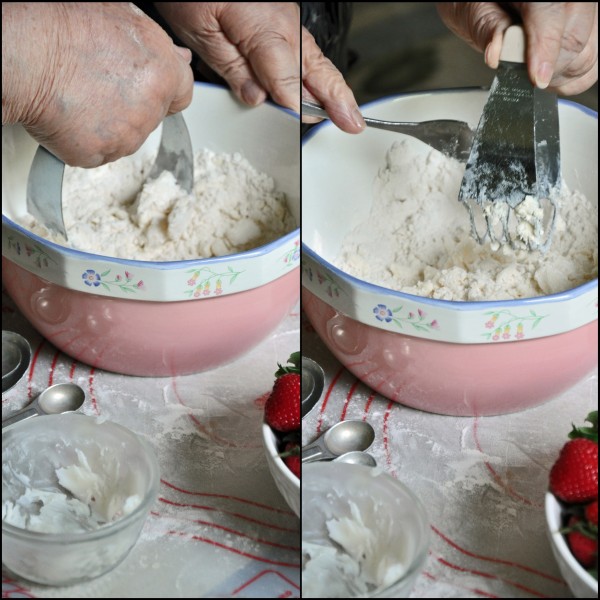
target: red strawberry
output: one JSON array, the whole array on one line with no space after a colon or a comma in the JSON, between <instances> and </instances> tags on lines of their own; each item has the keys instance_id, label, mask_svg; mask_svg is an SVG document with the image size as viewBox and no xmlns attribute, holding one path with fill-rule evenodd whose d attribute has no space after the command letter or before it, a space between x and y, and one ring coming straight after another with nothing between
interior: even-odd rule
<instances>
[{"instance_id":1,"label":"red strawberry","mask_svg":"<svg viewBox=\"0 0 600 600\"><path fill-rule=\"evenodd\" d=\"M557 460L550 471L550 491L559 499L568 503L579 503L590 502L598 498L598 443L582 437L571 440L564 445Z\"/></svg>"},{"instance_id":2,"label":"red strawberry","mask_svg":"<svg viewBox=\"0 0 600 600\"><path fill-rule=\"evenodd\" d=\"M291 373L279 377L276 381L270 396L265 405L265 420L272 428L282 432L289 432L300 428L300 386L301 380L300 375Z\"/></svg>"},{"instance_id":3,"label":"red strawberry","mask_svg":"<svg viewBox=\"0 0 600 600\"><path fill-rule=\"evenodd\" d=\"M293 365L283 367L279 364L279 369L275 374L277 378L274 384L273 389L265 405L265 420L268 425L279 432L288 432L300 429L301 422L300 407L301 382L300 369L300 352L291 355L289 361Z\"/></svg>"},{"instance_id":4,"label":"red strawberry","mask_svg":"<svg viewBox=\"0 0 600 600\"><path fill-rule=\"evenodd\" d=\"M285 445L285 452L282 454L284 462L295 476L299 478L301 477L300 447L297 443L289 442Z\"/></svg>"},{"instance_id":5,"label":"red strawberry","mask_svg":"<svg viewBox=\"0 0 600 600\"><path fill-rule=\"evenodd\" d=\"M567 541L573 555L584 568L589 568L595 565L597 556L598 544L596 539L581 526L582 522L576 517L572 517L569 521L569 526L566 532Z\"/></svg>"},{"instance_id":6,"label":"red strawberry","mask_svg":"<svg viewBox=\"0 0 600 600\"><path fill-rule=\"evenodd\" d=\"M585 507L584 513L586 521L590 524L597 526L598 524L598 500L596 500Z\"/></svg>"}]
</instances>

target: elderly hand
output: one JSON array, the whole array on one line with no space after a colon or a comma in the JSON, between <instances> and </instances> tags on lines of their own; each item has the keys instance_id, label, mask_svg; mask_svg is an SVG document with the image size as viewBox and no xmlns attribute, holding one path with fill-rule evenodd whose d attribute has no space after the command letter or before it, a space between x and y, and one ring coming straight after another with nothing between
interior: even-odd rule
<instances>
[{"instance_id":1,"label":"elderly hand","mask_svg":"<svg viewBox=\"0 0 600 600\"><path fill-rule=\"evenodd\" d=\"M291 2L242 2L238 3L202 2L162 2L154 4L181 41L198 54L206 64L227 81L232 90L241 101L252 106L261 104L269 95L275 102L300 113L300 18L298 4Z\"/></svg>"},{"instance_id":2,"label":"elderly hand","mask_svg":"<svg viewBox=\"0 0 600 600\"><path fill-rule=\"evenodd\" d=\"M485 52L486 64L495 69L498 65L503 33L514 21L513 17L504 7L515 12L521 17L527 38L527 64L531 81L540 88L550 87L555 91L567 95L578 94L590 88L598 79L597 50L597 26L598 8L597 3L571 2L514 2L506 3L482 2L452 2L448 3L437 3L438 12L448 27L477 50Z\"/></svg>"},{"instance_id":3,"label":"elderly hand","mask_svg":"<svg viewBox=\"0 0 600 600\"><path fill-rule=\"evenodd\" d=\"M3 123L21 123L37 141L71 166L93 167L135 152L167 114L180 111L191 103L193 88L193 74L189 65L191 54L189 50L176 47L161 27L129 3L2 3L2 69Z\"/></svg>"},{"instance_id":4,"label":"elderly hand","mask_svg":"<svg viewBox=\"0 0 600 600\"><path fill-rule=\"evenodd\" d=\"M303 99L319 103L324 107L333 122L341 129L349 133L359 133L366 127L351 89L347 85L342 75L329 59L324 56L310 32L302 27L302 69L303 87L302 91ZM313 122L320 120L306 117L302 121Z\"/></svg>"}]
</instances>

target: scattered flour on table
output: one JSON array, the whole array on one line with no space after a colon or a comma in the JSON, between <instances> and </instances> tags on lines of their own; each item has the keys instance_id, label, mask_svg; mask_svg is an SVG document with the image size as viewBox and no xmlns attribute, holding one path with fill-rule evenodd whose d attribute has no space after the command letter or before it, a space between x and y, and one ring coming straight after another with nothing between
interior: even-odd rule
<instances>
[{"instance_id":1,"label":"scattered flour on table","mask_svg":"<svg viewBox=\"0 0 600 600\"><path fill-rule=\"evenodd\" d=\"M277 191L272 177L258 171L240 154L216 153L206 149L194 153L194 188L190 196L178 186L172 173L166 171L153 181L144 183L154 160L127 157L92 170L66 167L63 190L64 221L71 247L113 257L155 261L184 260L226 255L249 250L270 242L293 230L297 225L288 208L285 194ZM19 222L36 234L64 245L62 237L50 233L27 214Z\"/></svg>"},{"instance_id":2,"label":"scattered flour on table","mask_svg":"<svg viewBox=\"0 0 600 600\"><path fill-rule=\"evenodd\" d=\"M375 181L373 203L369 218L347 235L335 263L343 271L372 283L408 293L437 299L472 301L516 299L558 293L580 285L597 277L597 209L580 192L563 190L559 199L557 223L551 247L546 253L506 248L494 251L489 243L481 245L472 237L468 211L457 199L465 166L434 151L418 155L404 142L394 143L387 153L385 166L381 169Z\"/></svg>"}]
</instances>

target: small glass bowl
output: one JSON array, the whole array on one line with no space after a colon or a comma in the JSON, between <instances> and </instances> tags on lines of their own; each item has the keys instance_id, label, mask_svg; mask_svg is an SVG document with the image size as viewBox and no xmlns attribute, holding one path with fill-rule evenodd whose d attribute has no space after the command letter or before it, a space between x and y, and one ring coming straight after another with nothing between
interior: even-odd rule
<instances>
[{"instance_id":1,"label":"small glass bowl","mask_svg":"<svg viewBox=\"0 0 600 600\"><path fill-rule=\"evenodd\" d=\"M303 597L340 597L399 598L408 597L414 583L426 560L430 537L428 518L423 504L407 487L378 468L335 462L317 462L303 465L302 486ZM377 574L371 579L377 583L360 589L355 578L347 574L352 572ZM331 559L332 548L341 548L329 537L334 526L337 530L336 542L344 538L342 557L344 568L339 558ZM318 565L309 565L309 560L319 560ZM325 547L322 553L315 545Z\"/></svg>"},{"instance_id":2,"label":"small glass bowl","mask_svg":"<svg viewBox=\"0 0 600 600\"><path fill-rule=\"evenodd\" d=\"M160 477L158 462L150 445L128 429L109 421L101 421L93 417L73 413L33 417L10 426L3 432L2 450L3 460L3 486L2 563L15 574L33 582L50 585L67 585L92 579L111 570L125 558L137 541L149 511L157 496ZM134 498L131 511L123 508L124 515L97 528L81 532L44 532L28 530L5 522L5 503L16 500L25 488L60 491L56 469L82 464L76 450L84 452L94 473L94 463L107 466L107 477L101 487L104 491L108 485L116 493L102 498L107 502L114 501L117 494L122 498Z\"/></svg>"}]
</instances>

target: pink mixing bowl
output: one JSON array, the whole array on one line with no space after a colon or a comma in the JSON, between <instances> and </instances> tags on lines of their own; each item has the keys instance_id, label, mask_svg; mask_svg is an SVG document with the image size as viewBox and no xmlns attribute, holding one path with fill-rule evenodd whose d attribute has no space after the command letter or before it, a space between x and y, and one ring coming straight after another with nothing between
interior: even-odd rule
<instances>
[{"instance_id":1,"label":"pink mixing bowl","mask_svg":"<svg viewBox=\"0 0 600 600\"><path fill-rule=\"evenodd\" d=\"M302 281L302 307L319 336L340 362L368 386L389 399L425 411L458 416L491 415L513 412L532 407L558 395L594 369L598 359L597 278L571 290L550 296L501 301L469 302L438 300L408 294L372 284L347 274L335 266L344 237L368 216L372 196L373 182L388 148L398 139L395 133L368 130L357 136L348 136L326 122L313 130L303 144ZM562 174L569 188L581 191L598 206L597 113L564 100L559 104ZM402 96L373 103L364 109L366 116L393 121L421 121L446 118L462 120L476 126L488 93L480 90L453 90Z\"/></svg>"},{"instance_id":2,"label":"pink mixing bowl","mask_svg":"<svg viewBox=\"0 0 600 600\"><path fill-rule=\"evenodd\" d=\"M234 360L266 338L289 313L300 297L299 227L271 243L249 251L215 258L162 262L119 259L66 248L35 235L15 222L26 212L26 187L29 168L37 145L19 126L3 127L3 214L2 219L3 281L7 292L31 324L61 351L94 367L130 375L157 376L181 375L210 369ZM299 222L299 118L269 103L252 109L241 105L228 90L208 85L197 85L191 106L183 112L194 147L244 155L256 169L272 176L278 189L286 194L291 212ZM157 131L139 151L149 153L159 145ZM222 125L235 121L235 128Z\"/></svg>"}]
</instances>

